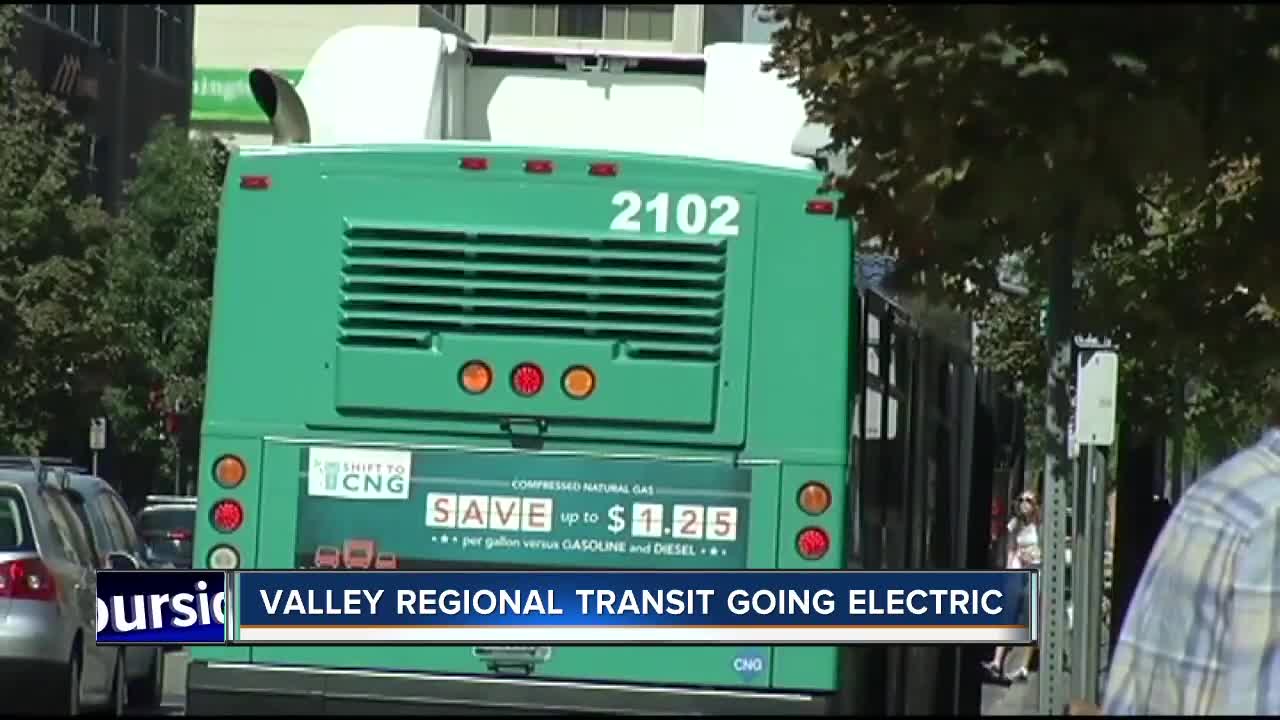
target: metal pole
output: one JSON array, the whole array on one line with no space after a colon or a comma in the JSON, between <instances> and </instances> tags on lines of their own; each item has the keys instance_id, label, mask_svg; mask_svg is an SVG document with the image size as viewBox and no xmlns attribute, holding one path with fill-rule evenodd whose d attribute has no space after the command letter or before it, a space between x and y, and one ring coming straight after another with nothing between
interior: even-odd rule
<instances>
[{"instance_id":1,"label":"metal pole","mask_svg":"<svg viewBox=\"0 0 1280 720\"><path fill-rule=\"evenodd\" d=\"M1101 701L1101 671L1104 652L1102 645L1102 612L1106 539L1107 492L1105 455L1096 446L1090 446L1088 450L1089 464L1088 516L1089 550L1087 566L1083 564L1085 557L1081 558L1081 570L1087 570L1088 584L1088 593L1081 598L1081 617L1088 620L1081 628L1087 653L1083 656L1082 671L1084 678L1082 698L1098 705Z\"/></svg>"},{"instance_id":2,"label":"metal pole","mask_svg":"<svg viewBox=\"0 0 1280 720\"><path fill-rule=\"evenodd\" d=\"M92 451L92 474L94 477L98 477L98 462L99 454L97 450Z\"/></svg>"},{"instance_id":3,"label":"metal pole","mask_svg":"<svg viewBox=\"0 0 1280 720\"><path fill-rule=\"evenodd\" d=\"M181 486L182 462L181 448L177 438L175 437L174 442L175 458L174 491L174 495L178 496L182 495L181 490Z\"/></svg>"},{"instance_id":4,"label":"metal pole","mask_svg":"<svg viewBox=\"0 0 1280 720\"><path fill-rule=\"evenodd\" d=\"M1041 576L1043 601L1039 685L1039 715L1061 715L1066 709L1068 688L1062 677L1063 656L1067 646L1064 522L1065 510L1070 501L1068 492L1070 465L1068 460L1067 433L1069 410L1067 383L1073 360L1073 334L1071 330L1072 290L1072 239L1074 218L1068 214L1062 232L1056 233L1052 243L1047 317L1050 364L1047 375L1045 422L1047 441L1044 484L1044 512L1042 525L1043 553Z\"/></svg>"}]
</instances>

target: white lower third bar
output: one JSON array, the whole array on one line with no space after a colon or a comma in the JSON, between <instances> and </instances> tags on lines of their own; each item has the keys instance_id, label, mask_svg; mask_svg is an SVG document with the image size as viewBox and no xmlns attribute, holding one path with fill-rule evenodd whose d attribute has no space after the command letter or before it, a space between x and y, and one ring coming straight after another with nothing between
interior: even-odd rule
<instances>
[{"instance_id":1,"label":"white lower third bar","mask_svg":"<svg viewBox=\"0 0 1280 720\"><path fill-rule=\"evenodd\" d=\"M633 644L637 643L819 645L878 643L901 644L974 643L1024 644L1030 641L1030 630L1024 627L772 627L768 628L690 627L489 627L284 627L240 626L239 644L268 643L356 643L372 645L404 643L411 644L533 644L542 643Z\"/></svg>"}]
</instances>

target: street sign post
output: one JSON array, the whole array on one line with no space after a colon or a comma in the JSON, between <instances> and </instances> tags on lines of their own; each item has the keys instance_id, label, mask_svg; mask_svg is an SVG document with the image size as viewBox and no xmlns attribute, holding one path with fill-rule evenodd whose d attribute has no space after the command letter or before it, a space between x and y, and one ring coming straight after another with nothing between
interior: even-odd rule
<instances>
[{"instance_id":1,"label":"street sign post","mask_svg":"<svg viewBox=\"0 0 1280 720\"><path fill-rule=\"evenodd\" d=\"M1101 701L1100 682L1102 628L1101 621L1104 557L1105 553L1106 465L1102 449L1115 443L1118 378L1118 352L1109 341L1093 338L1077 338L1075 411L1072 426L1084 460L1083 472L1076 475L1079 486L1075 494L1075 521L1073 529L1072 596L1071 603L1073 607L1071 681L1074 698L1096 704Z\"/></svg>"},{"instance_id":2,"label":"street sign post","mask_svg":"<svg viewBox=\"0 0 1280 720\"><path fill-rule=\"evenodd\" d=\"M99 452L106 448L107 419L104 417L95 417L90 420L90 432L89 443L92 454L92 472L96 478L98 474L98 460Z\"/></svg>"}]
</instances>

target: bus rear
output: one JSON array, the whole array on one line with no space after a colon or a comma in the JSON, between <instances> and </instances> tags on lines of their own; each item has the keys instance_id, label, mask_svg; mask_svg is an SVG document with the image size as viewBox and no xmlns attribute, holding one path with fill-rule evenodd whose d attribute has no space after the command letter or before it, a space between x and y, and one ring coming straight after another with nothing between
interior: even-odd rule
<instances>
[{"instance_id":1,"label":"bus rear","mask_svg":"<svg viewBox=\"0 0 1280 720\"><path fill-rule=\"evenodd\" d=\"M215 568L492 569L834 569L843 567L851 479L846 475L851 297L852 227L835 217L816 172L686 158L442 142L392 146L275 148L243 151L232 159L222 208L202 453L195 565ZM352 712L365 705L515 710L691 713L824 712L844 688L835 647L342 647L194 647L187 706L196 713L242 708L263 712Z\"/></svg>"}]
</instances>

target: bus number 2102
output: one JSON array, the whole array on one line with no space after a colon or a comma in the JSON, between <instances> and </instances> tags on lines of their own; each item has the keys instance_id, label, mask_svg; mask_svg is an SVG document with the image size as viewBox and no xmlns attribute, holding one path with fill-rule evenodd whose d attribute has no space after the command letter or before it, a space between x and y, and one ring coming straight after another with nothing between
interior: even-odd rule
<instances>
[{"instance_id":1,"label":"bus number 2102","mask_svg":"<svg viewBox=\"0 0 1280 720\"><path fill-rule=\"evenodd\" d=\"M619 209L610 225L610 230L628 232L639 232L643 230L641 218L642 212L651 218L653 231L662 235L671 232L672 221L679 232L686 235L697 235L706 234L725 237L737 237L740 233L738 221L741 210L740 202L736 197L725 195L714 196L709 202L704 196L697 194L687 194L680 196L673 206L670 195L664 192L658 193L646 201L640 194L634 191L624 190L613 195L612 204Z\"/></svg>"}]
</instances>

